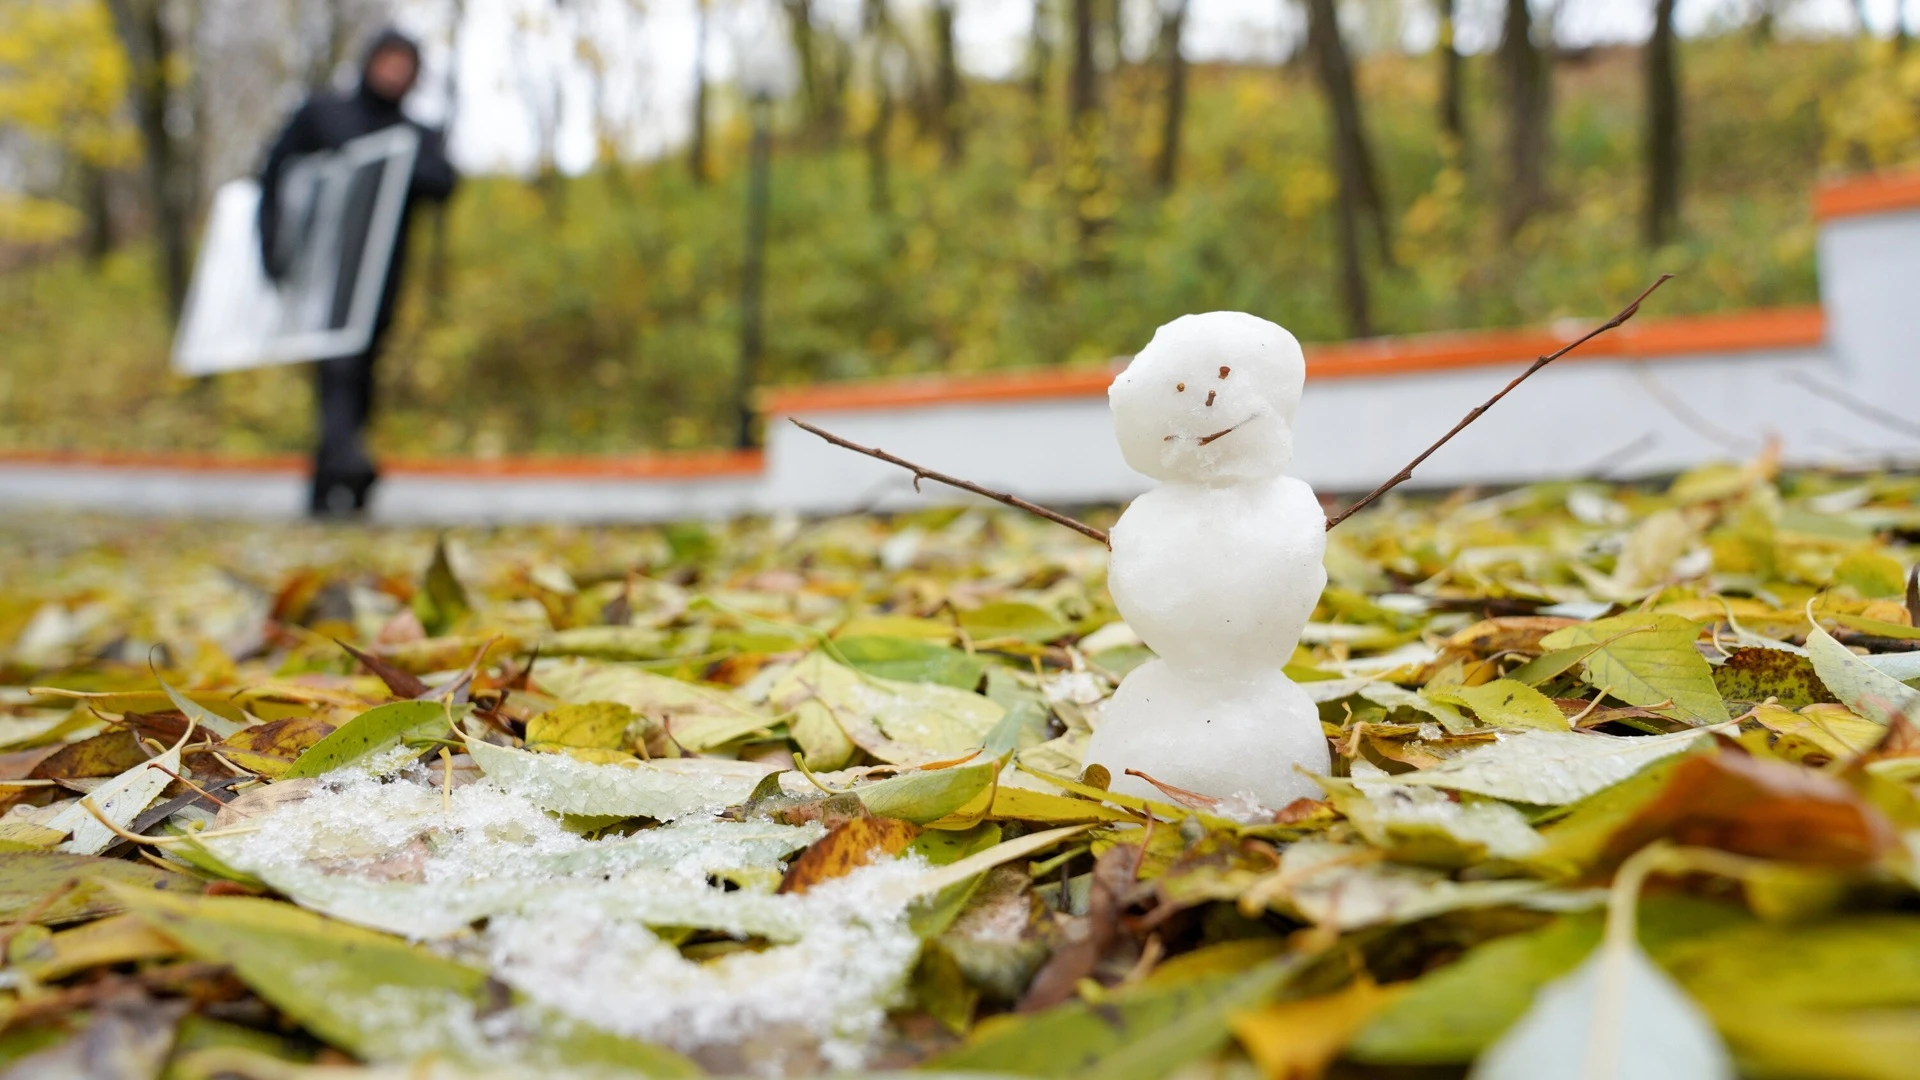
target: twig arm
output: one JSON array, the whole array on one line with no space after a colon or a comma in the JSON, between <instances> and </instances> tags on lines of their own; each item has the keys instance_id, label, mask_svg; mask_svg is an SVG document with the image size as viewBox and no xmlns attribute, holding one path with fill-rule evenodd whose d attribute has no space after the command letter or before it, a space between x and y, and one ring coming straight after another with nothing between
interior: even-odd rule
<instances>
[{"instance_id":1,"label":"twig arm","mask_svg":"<svg viewBox=\"0 0 1920 1080\"><path fill-rule=\"evenodd\" d=\"M975 483L932 470L879 449L858 444L794 417L789 417L790 422L832 444L907 469L913 476L914 487L917 492L922 478L973 493L1028 512L1071 529L1099 542L1104 546L1111 548L1108 533L1078 520L1012 495L990 489Z\"/></svg>"},{"instance_id":2,"label":"twig arm","mask_svg":"<svg viewBox=\"0 0 1920 1080\"><path fill-rule=\"evenodd\" d=\"M1411 477L1413 470L1491 407L1534 373L1588 341L1622 325L1636 314L1642 302L1674 275L1663 273L1655 282L1612 318L1554 352L1538 358L1525 370L1485 402L1474 409L1436 441L1385 482L1342 511L1328 519L1327 529L1331 529Z\"/></svg>"}]
</instances>

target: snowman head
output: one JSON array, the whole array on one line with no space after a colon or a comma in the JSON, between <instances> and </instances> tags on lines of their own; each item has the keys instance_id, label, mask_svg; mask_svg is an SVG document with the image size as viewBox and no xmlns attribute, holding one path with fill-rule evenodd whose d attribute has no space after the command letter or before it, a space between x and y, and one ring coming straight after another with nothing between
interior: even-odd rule
<instances>
[{"instance_id":1,"label":"snowman head","mask_svg":"<svg viewBox=\"0 0 1920 1080\"><path fill-rule=\"evenodd\" d=\"M1304 383L1304 357L1297 341L1284 327L1248 314L1224 311L1184 316L1161 327L1112 384L1109 393L1117 438L1128 466L1156 480L1217 485L1281 475L1293 452L1293 426Z\"/></svg>"}]
</instances>

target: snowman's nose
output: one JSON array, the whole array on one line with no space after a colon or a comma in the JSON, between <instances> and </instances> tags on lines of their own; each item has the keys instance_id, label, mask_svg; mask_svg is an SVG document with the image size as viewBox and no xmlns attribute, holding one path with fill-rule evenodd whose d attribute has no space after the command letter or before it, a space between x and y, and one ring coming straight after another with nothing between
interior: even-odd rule
<instances>
[{"instance_id":1,"label":"snowman's nose","mask_svg":"<svg viewBox=\"0 0 1920 1080\"><path fill-rule=\"evenodd\" d=\"M1216 392L1210 390L1205 401L1206 406L1211 407L1214 403Z\"/></svg>"}]
</instances>

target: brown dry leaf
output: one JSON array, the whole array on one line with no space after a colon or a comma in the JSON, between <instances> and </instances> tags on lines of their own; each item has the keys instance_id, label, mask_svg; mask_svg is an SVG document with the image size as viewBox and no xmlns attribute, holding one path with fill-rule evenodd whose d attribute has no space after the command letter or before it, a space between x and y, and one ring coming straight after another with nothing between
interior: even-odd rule
<instances>
[{"instance_id":1,"label":"brown dry leaf","mask_svg":"<svg viewBox=\"0 0 1920 1080\"><path fill-rule=\"evenodd\" d=\"M124 729L117 729L66 745L39 763L29 775L35 779L74 779L117 776L151 757L140 745L134 733Z\"/></svg>"},{"instance_id":2,"label":"brown dry leaf","mask_svg":"<svg viewBox=\"0 0 1920 1080\"><path fill-rule=\"evenodd\" d=\"M243 729L226 739L218 749L221 754L241 767L272 778L281 776L302 753L334 730L333 725L315 716L295 716Z\"/></svg>"},{"instance_id":3,"label":"brown dry leaf","mask_svg":"<svg viewBox=\"0 0 1920 1080\"><path fill-rule=\"evenodd\" d=\"M1087 915L1064 920L1067 937L1038 972L1018 1006L1017 1012L1028 1013L1044 1010L1073 997L1080 982L1091 976L1119 938L1119 917L1134 878L1134 868L1141 854L1136 846L1126 845L1112 847L1098 858L1093 872Z\"/></svg>"},{"instance_id":4,"label":"brown dry leaf","mask_svg":"<svg viewBox=\"0 0 1920 1080\"><path fill-rule=\"evenodd\" d=\"M1541 653L1541 638L1576 623L1575 619L1547 616L1503 616L1484 620L1460 630L1446 640L1445 649L1484 659L1503 652Z\"/></svg>"},{"instance_id":5,"label":"brown dry leaf","mask_svg":"<svg viewBox=\"0 0 1920 1080\"><path fill-rule=\"evenodd\" d=\"M882 857L898 856L920 833L919 827L900 819L864 817L844 821L806 849L789 867L777 891L781 893L803 893L819 883L843 876Z\"/></svg>"},{"instance_id":6,"label":"brown dry leaf","mask_svg":"<svg viewBox=\"0 0 1920 1080\"><path fill-rule=\"evenodd\" d=\"M1282 1002L1233 1014L1230 1022L1234 1032L1268 1080L1317 1080L1368 1020L1401 993L1402 986L1381 987L1363 975L1337 993L1315 998Z\"/></svg>"},{"instance_id":7,"label":"brown dry leaf","mask_svg":"<svg viewBox=\"0 0 1920 1080\"><path fill-rule=\"evenodd\" d=\"M1760 858L1821 865L1858 866L1873 863L1899 842L1892 825L1843 782L1815 771L1728 750L1683 761L1676 769L1662 792L1614 835L1606 848L1609 859L1621 859L1654 840L1665 838L1682 845L1711 847Z\"/></svg>"}]
</instances>

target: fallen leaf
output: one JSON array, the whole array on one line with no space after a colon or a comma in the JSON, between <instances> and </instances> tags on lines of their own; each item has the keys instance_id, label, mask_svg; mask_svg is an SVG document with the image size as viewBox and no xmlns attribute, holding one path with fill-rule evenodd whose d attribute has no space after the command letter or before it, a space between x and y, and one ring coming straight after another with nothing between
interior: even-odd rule
<instances>
[{"instance_id":1,"label":"fallen leaf","mask_svg":"<svg viewBox=\"0 0 1920 1080\"><path fill-rule=\"evenodd\" d=\"M1886 725L1896 714L1920 719L1920 693L1878 670L1844 647L1815 621L1809 629L1806 646L1811 662L1829 691L1856 714Z\"/></svg>"},{"instance_id":2,"label":"fallen leaf","mask_svg":"<svg viewBox=\"0 0 1920 1080\"><path fill-rule=\"evenodd\" d=\"M1863 866L1877 860L1896 847L1899 838L1883 816L1840 781L1813 771L1726 750L1687 758L1671 775L1663 791L1614 836L1606 851L1610 858L1621 859L1656 839L1669 839L1682 846L1712 847L1758 858L1836 866Z\"/></svg>"},{"instance_id":3,"label":"fallen leaf","mask_svg":"<svg viewBox=\"0 0 1920 1080\"><path fill-rule=\"evenodd\" d=\"M1566 716L1552 700L1529 685L1509 678L1502 678L1477 686L1456 686L1443 691L1427 690L1428 697L1471 708L1481 722L1495 727L1530 728L1565 732L1571 728Z\"/></svg>"},{"instance_id":4,"label":"fallen leaf","mask_svg":"<svg viewBox=\"0 0 1920 1080\"><path fill-rule=\"evenodd\" d=\"M1693 645L1701 632L1697 623L1672 614L1628 614L1565 628L1543 638L1540 645L1552 651L1585 646L1594 648L1584 659L1584 679L1632 706L1666 709L1676 716L1707 724L1722 723L1731 718L1714 682L1711 668Z\"/></svg>"},{"instance_id":5,"label":"fallen leaf","mask_svg":"<svg viewBox=\"0 0 1920 1080\"><path fill-rule=\"evenodd\" d=\"M776 770L772 766L750 762L703 758L662 759L624 764L598 764L578 761L565 755L537 754L467 738L467 751L489 778L549 810L570 814L668 819L745 802L762 778Z\"/></svg>"},{"instance_id":6,"label":"fallen leaf","mask_svg":"<svg viewBox=\"0 0 1920 1080\"><path fill-rule=\"evenodd\" d=\"M386 773L397 770L427 751L425 747L406 749L406 741L449 736L449 707L443 703L406 701L386 704L369 709L343 724L312 745L282 775L283 779L311 778L352 766L370 767Z\"/></svg>"},{"instance_id":7,"label":"fallen leaf","mask_svg":"<svg viewBox=\"0 0 1920 1080\"><path fill-rule=\"evenodd\" d=\"M1713 669L1714 681L1725 700L1757 704L1773 697L1782 706L1791 709L1835 699L1821 680L1812 661L1807 657L1781 650L1760 648L1742 648L1734 651L1721 666Z\"/></svg>"},{"instance_id":8,"label":"fallen leaf","mask_svg":"<svg viewBox=\"0 0 1920 1080\"><path fill-rule=\"evenodd\" d=\"M1391 782L1444 788L1537 805L1561 805L1582 799L1630 777L1654 761L1689 750L1708 736L1688 730L1664 736L1616 736L1590 732L1519 731L1504 736L1499 742L1469 750L1429 768L1392 777Z\"/></svg>"},{"instance_id":9,"label":"fallen leaf","mask_svg":"<svg viewBox=\"0 0 1920 1080\"><path fill-rule=\"evenodd\" d=\"M1235 1012L1260 1005L1299 971L1299 961L1285 960L1264 964L1250 971L1234 971L1163 987L1142 987L1114 994L1098 1004L1075 999L1039 1014L1019 1015L978 1027L964 1045L927 1063L928 1068L949 1072L987 1072L1093 1080L1159 1080L1224 1046L1230 1038L1229 1017Z\"/></svg>"},{"instance_id":10,"label":"fallen leaf","mask_svg":"<svg viewBox=\"0 0 1920 1080\"><path fill-rule=\"evenodd\" d=\"M840 877L879 858L896 856L903 852L919 833L918 827L909 822L891 818L867 817L849 820L834 827L823 837L808 847L790 866L778 889L779 893L803 893L824 881Z\"/></svg>"},{"instance_id":11,"label":"fallen leaf","mask_svg":"<svg viewBox=\"0 0 1920 1080\"><path fill-rule=\"evenodd\" d=\"M1542 987L1529 1011L1474 1063L1469 1080L1538 1080L1543 1077L1576 1075L1589 1080L1734 1080L1734 1068L1725 1048L1700 1007L1632 941L1602 944L1573 972Z\"/></svg>"},{"instance_id":12,"label":"fallen leaf","mask_svg":"<svg viewBox=\"0 0 1920 1080\"><path fill-rule=\"evenodd\" d=\"M1363 975L1336 993L1319 997L1291 1000L1231 1015L1231 1025L1235 1035L1269 1080L1318 1080L1325 1075L1327 1067L1368 1020L1397 996L1400 988L1379 986Z\"/></svg>"}]
</instances>

